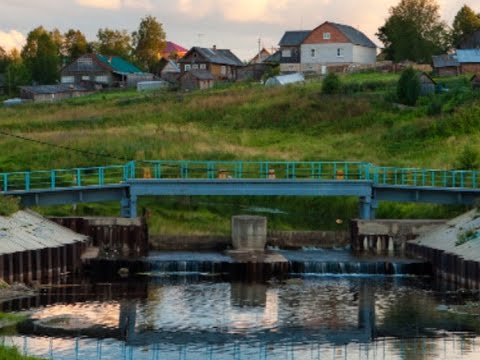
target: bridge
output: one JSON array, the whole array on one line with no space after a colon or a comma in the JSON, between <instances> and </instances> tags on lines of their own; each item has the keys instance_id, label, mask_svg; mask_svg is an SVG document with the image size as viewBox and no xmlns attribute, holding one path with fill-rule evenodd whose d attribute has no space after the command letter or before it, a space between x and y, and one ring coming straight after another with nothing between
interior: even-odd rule
<instances>
[{"instance_id":1,"label":"bridge","mask_svg":"<svg viewBox=\"0 0 480 360\"><path fill-rule=\"evenodd\" d=\"M473 205L480 194L480 172L473 171L421 169L376 166L365 162L288 162L266 161L183 161L133 161L120 165L38 171L0 173L0 195L20 197L24 206L39 206L97 202L120 201L122 217L137 217L137 198L144 196L188 195L233 196L346 196L359 198L359 218L373 220L380 201Z\"/></svg>"}]
</instances>

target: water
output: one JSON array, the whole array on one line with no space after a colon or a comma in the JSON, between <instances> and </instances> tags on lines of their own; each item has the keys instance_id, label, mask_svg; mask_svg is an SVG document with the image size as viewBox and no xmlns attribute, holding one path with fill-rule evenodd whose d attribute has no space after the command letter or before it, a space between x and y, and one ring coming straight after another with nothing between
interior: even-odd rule
<instances>
[{"instance_id":1,"label":"water","mask_svg":"<svg viewBox=\"0 0 480 360\"><path fill-rule=\"evenodd\" d=\"M96 359L111 360L208 359L478 359L479 339L477 335L480 327L473 317L457 316L450 310L474 298L461 292L443 290L433 285L430 278L401 275L400 266L410 262L404 259L396 259L397 272L390 274L348 273L348 266L362 270L373 264L387 264L389 259L377 258L358 259L345 252L311 251L307 252L282 252L292 262L303 256L306 260L308 273L294 274L290 279L256 283L229 282L207 270L209 263L224 263L230 261L226 256L215 254L154 254L150 259L157 267L152 276L110 284L93 284L67 289L58 289L40 296L33 310L34 324L25 324L20 329L20 334L0 337L0 342L17 345L23 353L59 360ZM312 264L335 264L343 264L336 273L327 265L326 271L310 272ZM178 260L183 262L177 274L166 264Z\"/></svg>"}]
</instances>

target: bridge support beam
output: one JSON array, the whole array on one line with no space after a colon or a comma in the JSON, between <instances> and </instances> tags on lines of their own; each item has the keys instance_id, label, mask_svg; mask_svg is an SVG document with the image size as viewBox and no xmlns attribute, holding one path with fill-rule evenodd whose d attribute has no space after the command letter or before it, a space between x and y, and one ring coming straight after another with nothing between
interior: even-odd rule
<instances>
[{"instance_id":1,"label":"bridge support beam","mask_svg":"<svg viewBox=\"0 0 480 360\"><path fill-rule=\"evenodd\" d=\"M121 217L128 218L136 218L137 216L137 196L130 195L132 196L128 197L124 197L121 201Z\"/></svg>"},{"instance_id":2,"label":"bridge support beam","mask_svg":"<svg viewBox=\"0 0 480 360\"><path fill-rule=\"evenodd\" d=\"M360 197L359 210L359 218L363 220L371 220L375 219L375 214L376 210L378 207L378 202L370 197L362 197L361 199Z\"/></svg>"}]
</instances>

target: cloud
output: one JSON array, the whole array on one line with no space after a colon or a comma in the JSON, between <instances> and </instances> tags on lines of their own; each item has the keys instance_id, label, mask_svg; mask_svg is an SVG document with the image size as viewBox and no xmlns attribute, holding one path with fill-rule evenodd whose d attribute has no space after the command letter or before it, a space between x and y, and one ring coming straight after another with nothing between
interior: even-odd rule
<instances>
[{"instance_id":1,"label":"cloud","mask_svg":"<svg viewBox=\"0 0 480 360\"><path fill-rule=\"evenodd\" d=\"M90 7L103 9L110 10L120 10L124 8L143 9L151 9L152 5L150 0L75 0L77 4L86 7Z\"/></svg>"},{"instance_id":2,"label":"cloud","mask_svg":"<svg viewBox=\"0 0 480 360\"><path fill-rule=\"evenodd\" d=\"M25 35L16 30L11 30L7 32L3 31L0 30L0 45L4 50L9 51L13 49L14 48L16 48L20 50L24 45L26 41L26 39Z\"/></svg>"},{"instance_id":3,"label":"cloud","mask_svg":"<svg viewBox=\"0 0 480 360\"><path fill-rule=\"evenodd\" d=\"M178 10L187 15L193 17L202 17L214 13L219 13L226 21L241 22L259 21L266 22L275 22L279 20L279 13L286 10L289 4L295 2L292 0L244 0L240 1L236 0L180 0L178 4Z\"/></svg>"}]
</instances>

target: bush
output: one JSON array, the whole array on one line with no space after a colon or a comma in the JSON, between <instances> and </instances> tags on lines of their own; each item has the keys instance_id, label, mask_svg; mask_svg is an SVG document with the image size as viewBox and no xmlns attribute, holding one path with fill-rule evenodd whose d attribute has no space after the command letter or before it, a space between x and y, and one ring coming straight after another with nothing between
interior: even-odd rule
<instances>
[{"instance_id":1,"label":"bush","mask_svg":"<svg viewBox=\"0 0 480 360\"><path fill-rule=\"evenodd\" d=\"M427 110L427 115L430 116L436 116L441 114L442 112L442 102L438 99L433 99L431 103L428 105Z\"/></svg>"},{"instance_id":2,"label":"bush","mask_svg":"<svg viewBox=\"0 0 480 360\"><path fill-rule=\"evenodd\" d=\"M0 196L0 216L9 216L16 212L20 210L20 198L12 197L8 197Z\"/></svg>"},{"instance_id":3,"label":"bush","mask_svg":"<svg viewBox=\"0 0 480 360\"><path fill-rule=\"evenodd\" d=\"M421 90L421 86L417 71L412 68L408 68L404 70L398 82L397 87L397 95L400 102L405 105L411 106L415 106L418 99L420 95Z\"/></svg>"},{"instance_id":4,"label":"bush","mask_svg":"<svg viewBox=\"0 0 480 360\"><path fill-rule=\"evenodd\" d=\"M322 86L322 93L325 94L336 94L340 93L342 86L340 79L337 74L333 73L329 73L325 78L323 81Z\"/></svg>"},{"instance_id":5,"label":"bush","mask_svg":"<svg viewBox=\"0 0 480 360\"><path fill-rule=\"evenodd\" d=\"M470 145L465 145L462 151L459 155L456 162L456 168L463 170L478 170L480 166L480 157L478 151Z\"/></svg>"}]
</instances>

